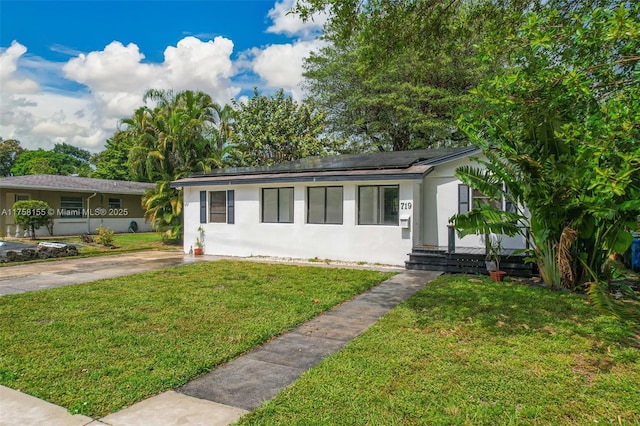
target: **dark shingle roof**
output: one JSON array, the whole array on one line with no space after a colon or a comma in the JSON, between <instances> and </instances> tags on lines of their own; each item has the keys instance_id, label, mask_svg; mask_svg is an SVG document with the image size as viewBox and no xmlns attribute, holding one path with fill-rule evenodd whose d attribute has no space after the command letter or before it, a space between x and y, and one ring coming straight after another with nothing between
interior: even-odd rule
<instances>
[{"instance_id":1,"label":"dark shingle roof","mask_svg":"<svg viewBox=\"0 0 640 426\"><path fill-rule=\"evenodd\" d=\"M154 184L150 183L134 182L91 178L71 176L65 176L41 174L42 175L31 175L0 178L0 188L7 189L34 189L89 193L134 194L142 194L147 190L153 188Z\"/></svg>"}]
</instances>

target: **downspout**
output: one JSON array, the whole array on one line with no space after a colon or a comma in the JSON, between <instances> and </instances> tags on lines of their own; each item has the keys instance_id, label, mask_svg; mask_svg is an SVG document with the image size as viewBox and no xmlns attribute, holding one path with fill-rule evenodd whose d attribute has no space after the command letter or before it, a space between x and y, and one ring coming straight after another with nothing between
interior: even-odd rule
<instances>
[{"instance_id":1,"label":"downspout","mask_svg":"<svg viewBox=\"0 0 640 426\"><path fill-rule=\"evenodd\" d=\"M91 234L90 227L91 212L90 207L90 199L96 196L97 194L98 193L94 193L94 194L88 197L87 200L87 234Z\"/></svg>"}]
</instances>

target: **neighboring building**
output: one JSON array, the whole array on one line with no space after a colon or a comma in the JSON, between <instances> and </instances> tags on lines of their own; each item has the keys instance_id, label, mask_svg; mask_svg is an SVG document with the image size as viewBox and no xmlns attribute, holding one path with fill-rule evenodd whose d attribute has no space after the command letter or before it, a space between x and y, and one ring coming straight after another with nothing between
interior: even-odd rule
<instances>
[{"instance_id":1,"label":"neighboring building","mask_svg":"<svg viewBox=\"0 0 640 426\"><path fill-rule=\"evenodd\" d=\"M470 156L480 154L476 148L449 148L444 149L319 157L312 157L268 167L225 169L195 175L173 182L171 186L184 188L184 250L188 253L193 248L200 229L204 232L205 253L238 256L271 256L301 258L317 258L402 265L415 246L448 246L448 218L471 205L482 194L476 194L454 177L454 170L461 165L472 163ZM462 239L454 238L457 247L484 247L484 237L468 236ZM503 244L508 248L522 248L525 242L508 238Z\"/></svg>"},{"instance_id":2,"label":"neighboring building","mask_svg":"<svg viewBox=\"0 0 640 426\"><path fill-rule=\"evenodd\" d=\"M0 178L0 236L24 236L24 231L16 225L13 215L13 205L16 201L33 199L47 202L54 214L53 228L54 235L94 234L99 225L117 232L127 232L134 221L139 231L151 231L151 227L144 219L144 210L141 203L142 196L146 190L153 188L154 184L146 183L99 179L70 176L48 175L26 175ZM48 230L43 227L36 231L37 235L49 235Z\"/></svg>"}]
</instances>

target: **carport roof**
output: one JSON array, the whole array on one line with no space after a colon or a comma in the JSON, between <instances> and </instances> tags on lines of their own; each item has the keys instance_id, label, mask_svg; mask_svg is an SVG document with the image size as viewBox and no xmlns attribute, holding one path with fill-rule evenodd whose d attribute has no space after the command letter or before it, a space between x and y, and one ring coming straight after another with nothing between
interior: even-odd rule
<instances>
[{"instance_id":1,"label":"carport roof","mask_svg":"<svg viewBox=\"0 0 640 426\"><path fill-rule=\"evenodd\" d=\"M82 177L41 174L37 175L16 176L0 178L0 189L43 190L74 192L91 193L128 194L141 195L147 190L153 188L154 184L148 183L101 179Z\"/></svg>"}]
</instances>

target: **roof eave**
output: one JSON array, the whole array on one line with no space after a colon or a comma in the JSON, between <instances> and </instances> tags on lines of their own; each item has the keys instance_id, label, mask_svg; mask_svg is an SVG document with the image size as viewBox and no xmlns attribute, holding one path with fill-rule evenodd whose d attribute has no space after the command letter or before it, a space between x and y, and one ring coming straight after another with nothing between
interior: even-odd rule
<instances>
[{"instance_id":1,"label":"roof eave","mask_svg":"<svg viewBox=\"0 0 640 426\"><path fill-rule=\"evenodd\" d=\"M360 170L349 173L343 172L293 173L264 174L251 176L228 176L189 178L182 179L171 183L172 188L199 186L220 186L277 183L304 183L352 181L419 180L432 171L433 166L411 166L415 170L406 169L402 171L394 169L376 170L375 172L371 170L365 171Z\"/></svg>"},{"instance_id":2,"label":"roof eave","mask_svg":"<svg viewBox=\"0 0 640 426\"><path fill-rule=\"evenodd\" d=\"M22 185L3 185L1 189L8 189L17 190L32 191L36 190L41 191L55 191L59 192L80 193L89 193L112 194L135 195L143 195L146 190L113 190L115 191L100 189L75 189L56 187L51 187L41 186L36 188L32 186Z\"/></svg>"}]
</instances>

